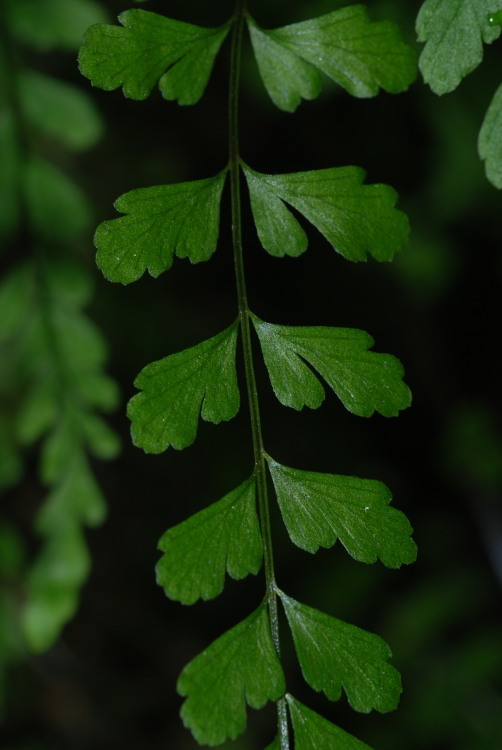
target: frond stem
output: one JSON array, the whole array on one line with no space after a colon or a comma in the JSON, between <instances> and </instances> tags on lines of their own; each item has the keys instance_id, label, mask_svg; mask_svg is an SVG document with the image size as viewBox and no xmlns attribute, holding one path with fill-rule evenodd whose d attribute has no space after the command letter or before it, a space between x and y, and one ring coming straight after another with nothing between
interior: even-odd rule
<instances>
[{"instance_id":1,"label":"frond stem","mask_svg":"<svg viewBox=\"0 0 502 750\"><path fill-rule=\"evenodd\" d=\"M258 505L264 552L264 562L266 585L266 595L273 641L278 654L280 653L278 611L268 497L266 466L262 434L259 404L253 360L250 319L250 310L247 298L243 255L240 192L240 164L238 126L238 102L241 54L246 7L246 0L236 0L231 46L229 94L229 161L231 200L232 237L238 305L243 344L245 374L250 413L255 465L254 471L257 485ZM277 706L278 714L278 730L281 750L288 750L289 746L287 717L285 699L280 699Z\"/></svg>"}]
</instances>

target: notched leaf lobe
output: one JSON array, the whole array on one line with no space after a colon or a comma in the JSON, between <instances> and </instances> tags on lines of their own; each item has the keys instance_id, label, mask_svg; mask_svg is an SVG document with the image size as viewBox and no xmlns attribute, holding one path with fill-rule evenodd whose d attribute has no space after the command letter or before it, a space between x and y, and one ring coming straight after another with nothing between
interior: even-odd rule
<instances>
[{"instance_id":1,"label":"notched leaf lobe","mask_svg":"<svg viewBox=\"0 0 502 750\"><path fill-rule=\"evenodd\" d=\"M237 414L240 402L235 363L238 321L230 327L213 337L197 345L147 365L140 373L135 381L135 386L142 390L128 402L128 415L132 422L131 431L134 444L150 453L160 453L170 446L180 450L190 445L195 441L199 418L215 423L231 419Z\"/></svg>"},{"instance_id":2,"label":"notched leaf lobe","mask_svg":"<svg viewBox=\"0 0 502 750\"><path fill-rule=\"evenodd\" d=\"M262 541L256 509L256 482L253 476L221 499L165 532L158 545L164 554L157 564L157 581L164 589L167 596L188 605L192 604L200 598L207 600L219 595L223 589L226 571L233 579L242 579L250 573L257 574L262 562Z\"/></svg>"},{"instance_id":3,"label":"notched leaf lobe","mask_svg":"<svg viewBox=\"0 0 502 750\"><path fill-rule=\"evenodd\" d=\"M235 739L244 731L246 724L246 704L255 709L261 708L269 701L276 701L285 693L285 680L278 656L272 641L266 605L262 605L244 620L221 636L186 666L179 677L177 689L180 694L187 697L181 709L181 715L185 726L191 730L196 740L202 744L217 745L228 739Z\"/></svg>"},{"instance_id":4,"label":"notched leaf lobe","mask_svg":"<svg viewBox=\"0 0 502 750\"><path fill-rule=\"evenodd\" d=\"M382 184L362 185L365 175L364 170L353 166L275 175L262 174L243 164L249 190L254 220L261 244L271 255L280 257L286 255L297 256L307 248L307 237L297 220L285 205L289 204L299 212L322 233L335 250L347 259L353 261L365 261L369 255L379 261L390 261L405 244L409 233L409 226L407 216L395 208L397 194L391 187Z\"/></svg>"},{"instance_id":5,"label":"notched leaf lobe","mask_svg":"<svg viewBox=\"0 0 502 750\"><path fill-rule=\"evenodd\" d=\"M85 42L80 51L79 60L80 70L93 84L107 91L123 86L124 96L137 100L146 99L157 82L163 96L169 100L176 100L183 105L195 104L202 96L210 76L214 60L230 28L229 24L212 30L168 18L139 8L123 12L118 18L121 26L102 24L91 26L84 35Z\"/></svg>"},{"instance_id":6,"label":"notched leaf lobe","mask_svg":"<svg viewBox=\"0 0 502 750\"><path fill-rule=\"evenodd\" d=\"M189 258L192 263L207 261L216 250L219 232L220 205L226 174L224 170L212 178L133 190L119 197L115 203L115 209L127 215L99 224L94 239L97 249L97 263L108 280L128 284L140 278L147 269L154 278L170 268L175 254L180 258Z\"/></svg>"},{"instance_id":7,"label":"notched leaf lobe","mask_svg":"<svg viewBox=\"0 0 502 750\"><path fill-rule=\"evenodd\" d=\"M321 547L331 548L338 538L349 554L356 560L367 563L373 563L379 558L386 567L396 568L416 560L416 546L411 537L412 527L403 513L389 505L392 496L389 490L382 482L354 477L299 470L284 466L269 458L268 462L281 512L291 540L302 549L314 553Z\"/></svg>"}]
</instances>

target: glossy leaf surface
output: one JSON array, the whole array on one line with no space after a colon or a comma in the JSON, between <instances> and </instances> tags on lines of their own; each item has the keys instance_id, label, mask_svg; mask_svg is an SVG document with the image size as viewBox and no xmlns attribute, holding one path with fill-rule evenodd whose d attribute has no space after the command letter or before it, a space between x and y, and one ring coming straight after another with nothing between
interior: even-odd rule
<instances>
[{"instance_id":1,"label":"glossy leaf surface","mask_svg":"<svg viewBox=\"0 0 502 750\"><path fill-rule=\"evenodd\" d=\"M252 19L248 19L252 42L261 76L272 100L280 108L290 112L295 110L302 98L311 99L319 94L322 84L321 72L328 76L354 96L367 97L375 96L381 88L392 93L404 91L415 78L416 62L414 50L403 42L398 27L389 21L372 23L364 5L352 5L310 20L271 30L261 29Z\"/></svg>"},{"instance_id":2,"label":"glossy leaf surface","mask_svg":"<svg viewBox=\"0 0 502 750\"><path fill-rule=\"evenodd\" d=\"M147 269L154 278L170 268L175 254L180 258L189 258L192 263L208 260L216 249L219 231L221 196L227 172L222 172L212 178L133 190L116 199L115 208L126 216L101 223L96 231L94 240L97 247L97 263L108 280L126 284L139 279Z\"/></svg>"},{"instance_id":3,"label":"glossy leaf surface","mask_svg":"<svg viewBox=\"0 0 502 750\"><path fill-rule=\"evenodd\" d=\"M277 175L262 174L244 166L255 224L262 245L272 255L280 257L285 255L298 256L308 247L306 235L296 219L283 203L289 203L320 231L337 252L352 261L365 261L369 254L379 261L390 261L406 242L409 230L408 220L405 214L394 208L398 196L390 186L378 184L362 185L366 173L358 167L343 167Z\"/></svg>"},{"instance_id":4,"label":"glossy leaf surface","mask_svg":"<svg viewBox=\"0 0 502 750\"><path fill-rule=\"evenodd\" d=\"M389 505L391 494L387 487L380 481L292 469L269 459L268 463L283 518L291 539L300 548L313 553L320 547L330 548L338 538L347 551L353 558L362 562L373 563L379 558L386 567L396 568L405 563L413 562L416 557L416 547L411 537L412 529L405 515Z\"/></svg>"},{"instance_id":5,"label":"glossy leaf surface","mask_svg":"<svg viewBox=\"0 0 502 750\"><path fill-rule=\"evenodd\" d=\"M411 404L411 394L403 379L403 369L401 363L392 355L368 351L374 342L371 336L363 331L352 329L314 326L308 327L272 325L253 316L253 322L258 335L274 392L282 404L298 409L308 406L312 408L318 408L324 399L324 389L311 368L315 368L337 395L348 410L360 416L369 417L376 411L387 417L395 416Z\"/></svg>"},{"instance_id":6,"label":"glossy leaf surface","mask_svg":"<svg viewBox=\"0 0 502 750\"><path fill-rule=\"evenodd\" d=\"M485 162L486 175L495 187L502 189L502 85L500 85L496 92L488 109L479 135L478 147L480 156Z\"/></svg>"},{"instance_id":7,"label":"glossy leaf surface","mask_svg":"<svg viewBox=\"0 0 502 750\"><path fill-rule=\"evenodd\" d=\"M295 740L295 750L342 750L371 750L371 748L310 709L288 694L286 697L293 725Z\"/></svg>"},{"instance_id":8,"label":"glossy leaf surface","mask_svg":"<svg viewBox=\"0 0 502 750\"><path fill-rule=\"evenodd\" d=\"M292 633L296 651L305 679L314 690L323 691L330 700L338 700L344 690L351 706L354 710L367 713L374 709L385 713L395 709L402 691L399 672L387 662L392 655L388 646L380 637L298 602L281 592L280 597L284 607Z\"/></svg>"},{"instance_id":9,"label":"glossy leaf surface","mask_svg":"<svg viewBox=\"0 0 502 750\"><path fill-rule=\"evenodd\" d=\"M419 60L419 66L425 81L436 94L443 94L451 91L457 87L461 80L476 68L483 58L483 43L491 43L500 36L500 27L489 23L489 15L502 9L502 0L425 0L417 17L416 28L419 41L426 43Z\"/></svg>"},{"instance_id":10,"label":"glossy leaf surface","mask_svg":"<svg viewBox=\"0 0 502 750\"><path fill-rule=\"evenodd\" d=\"M134 444L150 453L160 453L171 445L177 449L185 448L195 441L199 417L216 424L234 417L238 411L240 402L235 363L238 324L234 323L219 334L197 345L147 365L135 379L135 386L142 390L129 401L128 415L132 422L131 430Z\"/></svg>"},{"instance_id":11,"label":"glossy leaf surface","mask_svg":"<svg viewBox=\"0 0 502 750\"><path fill-rule=\"evenodd\" d=\"M85 43L81 49L79 57L80 71L95 85L107 91L123 86L123 92L126 97L138 100L146 99L157 82L164 98L177 101L181 104L188 105L196 103L202 95L209 79L215 58L229 30L229 24L213 30L178 21L141 9L132 9L119 15L121 26L100 24L90 27L85 35Z\"/></svg>"},{"instance_id":12,"label":"glossy leaf surface","mask_svg":"<svg viewBox=\"0 0 502 750\"><path fill-rule=\"evenodd\" d=\"M180 694L187 697L181 709L181 715L186 727L191 730L196 740L202 744L217 745L228 739L234 739L244 731L246 724L246 703L253 708L261 708L270 700L278 700L285 692L285 680L279 660L272 641L267 611L264 603L243 621L221 636L185 667L179 678L177 688Z\"/></svg>"},{"instance_id":13,"label":"glossy leaf surface","mask_svg":"<svg viewBox=\"0 0 502 750\"><path fill-rule=\"evenodd\" d=\"M162 586L169 597L185 604L192 604L200 598L207 600L220 594L224 587L225 571L234 579L242 579L250 573L256 574L261 567L262 557L262 542L256 508L256 489L254 476L221 499L166 532L159 541L159 549L165 553L157 564L157 582Z\"/></svg>"}]
</instances>

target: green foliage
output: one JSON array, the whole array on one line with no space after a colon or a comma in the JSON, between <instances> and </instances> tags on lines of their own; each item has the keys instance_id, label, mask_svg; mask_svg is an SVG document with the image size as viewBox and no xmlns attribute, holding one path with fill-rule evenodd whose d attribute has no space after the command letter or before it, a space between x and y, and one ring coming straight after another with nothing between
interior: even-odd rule
<instances>
[{"instance_id":1,"label":"green foliage","mask_svg":"<svg viewBox=\"0 0 502 750\"><path fill-rule=\"evenodd\" d=\"M157 187L133 190L116 200L115 208L128 216L101 223L96 232L95 239L98 265L109 280L127 284L140 278L146 269L155 278L172 266L174 253L180 258L189 258L192 263L208 260L216 249L218 239L220 204L226 174L224 170L213 178Z\"/></svg>"},{"instance_id":2,"label":"green foliage","mask_svg":"<svg viewBox=\"0 0 502 750\"><path fill-rule=\"evenodd\" d=\"M401 693L401 683L399 674L387 661L392 655L388 646L381 638L300 603L280 592L280 597L285 609L304 677L313 689L324 692L330 700L339 700L343 686L350 704L355 711L368 712L375 708L381 712L395 710Z\"/></svg>"},{"instance_id":3,"label":"green foliage","mask_svg":"<svg viewBox=\"0 0 502 750\"><path fill-rule=\"evenodd\" d=\"M414 561L416 556L416 547L410 536L412 529L404 514L389 505L391 494L387 487L379 481L293 469L282 465L269 458L268 463L283 518L292 541L301 548L312 553L316 552L320 546L330 548L338 538L351 556L360 562L373 563L378 558L388 567L395 568Z\"/></svg>"},{"instance_id":4,"label":"green foliage","mask_svg":"<svg viewBox=\"0 0 502 750\"><path fill-rule=\"evenodd\" d=\"M339 750L372 750L368 746L330 722L295 699L290 695L286 696L294 730L296 750L331 750L335 747Z\"/></svg>"},{"instance_id":5,"label":"green foliage","mask_svg":"<svg viewBox=\"0 0 502 750\"><path fill-rule=\"evenodd\" d=\"M118 17L122 27L103 25L92 26L87 32L79 58L81 72L96 85L108 91L122 86L125 97L140 100L147 98L157 83L163 96L169 100L178 100L179 104L188 105L196 103L203 94L209 78L215 58L229 30L228 24L218 29L208 29L172 20L148 11L133 9L123 13Z\"/></svg>"},{"instance_id":6,"label":"green foliage","mask_svg":"<svg viewBox=\"0 0 502 750\"><path fill-rule=\"evenodd\" d=\"M259 709L269 701L277 701L278 732L269 750L288 748L288 706L293 725L297 750L329 750L336 745L345 750L364 750L366 746L288 696L281 664L277 598L282 598L305 680L335 701L343 688L356 711L393 710L401 691L399 675L387 662L391 651L379 637L294 601L276 588L266 478L267 463L285 523L293 543L310 552L333 545L338 537L355 560L383 563L392 569L415 560L416 549L407 517L389 505L391 493L380 481L286 468L271 459L264 450L250 324L256 329L273 388L280 402L297 409L320 406L325 393L316 373L332 388L349 411L369 418L375 411L390 417L410 405L410 391L403 381L403 368L395 356L369 351L374 340L363 331L330 327L279 326L264 322L248 308L243 258L240 177L244 170L259 240L272 256L298 256L307 248L307 235L286 204L308 219L343 258L362 262L369 255L380 261L390 261L406 242L409 230L406 216L395 208L397 193L387 185L364 185L364 170L351 166L277 175L259 174L239 159L237 105L243 29L247 22L259 70L269 93L278 107L292 112L303 98L312 98L320 92L323 72L356 97L374 96L381 87L390 92L404 91L415 76L415 54L402 40L396 26L387 22L371 23L364 6L353 6L301 23L265 32L245 11L243 1L237 0L234 16L220 29L206 29L137 9L120 15L121 26L96 25L87 31L79 59L81 70L94 84L108 91L122 86L125 96L144 100L157 83L164 97L193 105L204 92L217 51L231 31L230 162L213 178L130 191L115 204L124 216L101 224L95 235L99 266L108 279L129 284L148 270L154 277L171 267L174 255L196 262L209 259L218 244L220 204L225 178L229 173L233 244L239 316L230 327L207 340L145 366L134 383L140 390L128 404L133 443L151 453L188 447L196 440L199 418L216 423L235 417L240 403L236 364L237 338L241 335L254 450L254 473L229 494L165 532L158 544L163 554L157 565L157 580L168 596L187 604L217 596L223 589L226 572L236 580L258 571L264 558L265 598L252 614L218 638L183 669L176 689L185 698L180 715L199 743L215 745L236 737L246 729L246 704Z\"/></svg>"},{"instance_id":7,"label":"green foliage","mask_svg":"<svg viewBox=\"0 0 502 750\"><path fill-rule=\"evenodd\" d=\"M230 327L213 337L197 345L153 363L144 368L135 380L135 386L143 390L129 401L128 415L132 422L132 433L134 444L151 453L160 453L171 445L179 450L192 444L196 436L199 417L216 424L234 417L238 412L240 401L235 363L235 355L237 339L237 324L233 323Z\"/></svg>"},{"instance_id":8,"label":"green foliage","mask_svg":"<svg viewBox=\"0 0 502 750\"><path fill-rule=\"evenodd\" d=\"M82 34L86 27L92 24L106 21L106 15L100 5L92 0L6 0L6 8L13 35L24 43L44 51L55 49L61 49L73 51L82 41Z\"/></svg>"},{"instance_id":9,"label":"green foliage","mask_svg":"<svg viewBox=\"0 0 502 750\"><path fill-rule=\"evenodd\" d=\"M91 101L85 93L73 86L35 71L23 71L19 77L19 86L20 96L24 104L26 121L31 128L58 141L67 149L78 150L89 148L98 140L102 132L101 121Z\"/></svg>"},{"instance_id":10,"label":"green foliage","mask_svg":"<svg viewBox=\"0 0 502 750\"><path fill-rule=\"evenodd\" d=\"M164 553L157 565L157 580L170 598L191 605L200 598L206 600L216 597L223 591L226 570L232 578L239 580L251 573L257 574L262 564L262 545L256 506L256 479L252 477L219 500L166 532L159 541L159 548Z\"/></svg>"},{"instance_id":11,"label":"green foliage","mask_svg":"<svg viewBox=\"0 0 502 750\"><path fill-rule=\"evenodd\" d=\"M452 91L460 84L461 80L475 69L483 60L483 44L490 44L500 37L500 20L502 12L502 0L425 0L417 17L416 24L418 40L426 43L418 63L424 79L435 93L441 95ZM497 91L488 111L479 137L478 148L480 157L486 161L486 173L489 180L498 188L502 188L502 129L496 125L500 115L500 95Z\"/></svg>"},{"instance_id":12,"label":"green foliage","mask_svg":"<svg viewBox=\"0 0 502 750\"><path fill-rule=\"evenodd\" d=\"M85 0L9 0L1 9L2 35L0 46L0 155L6 157L0 176L0 230L9 270L0 287L0 390L2 395L0 486L14 488L16 484L33 499L32 521L37 542L13 570L6 568L5 559L0 560L0 577L7 576L9 588L1 605L7 616L0 626L0 669L12 658L17 660L28 651L40 652L52 646L78 606L79 593L91 567L84 528L102 523L107 509L89 462L89 453L101 459L113 459L120 447L116 436L99 414L115 407L119 396L114 382L103 372L107 349L102 336L84 312L92 297L92 284L83 266L73 258L82 233L90 224L89 204L77 184L59 165L72 165L70 152L91 147L101 135L101 120L91 99L74 86L28 68L34 53L22 54L21 44L43 50L75 48L80 43L85 24L106 19L98 4ZM37 457L39 480L24 484L24 453ZM15 644L6 634L10 628L16 632Z\"/></svg>"},{"instance_id":13,"label":"green foliage","mask_svg":"<svg viewBox=\"0 0 502 750\"><path fill-rule=\"evenodd\" d=\"M376 411L387 417L396 416L400 410L407 408L411 402L411 393L402 380L404 372L401 364L394 356L367 351L374 343L372 337L365 332L353 329L318 327L298 327L274 325L263 321L253 315L253 322L258 335L274 392L281 403L299 410L306 405L312 408L318 408L324 399L324 389L308 365L318 371L349 411L360 416L369 417Z\"/></svg>"},{"instance_id":14,"label":"green foliage","mask_svg":"<svg viewBox=\"0 0 502 750\"><path fill-rule=\"evenodd\" d=\"M365 261L369 252L378 261L390 261L406 242L409 230L406 215L394 209L397 196L393 189L384 185L362 185L365 175L364 170L356 167L334 168L282 175L263 175L245 166L245 173L249 189L254 218L260 240L264 248L272 255L280 257L286 255L298 256L307 248L307 236L284 203L288 203L312 223L338 252L350 261Z\"/></svg>"},{"instance_id":15,"label":"green foliage","mask_svg":"<svg viewBox=\"0 0 502 750\"><path fill-rule=\"evenodd\" d=\"M263 604L244 620L221 636L185 667L179 678L177 688L180 694L187 697L181 709L181 715L185 725L191 730L198 742L216 746L228 738L234 739L244 731L246 723L246 704L255 709L261 708L270 700L277 700L285 693L285 678L271 637L267 607Z\"/></svg>"},{"instance_id":16,"label":"green foliage","mask_svg":"<svg viewBox=\"0 0 502 750\"><path fill-rule=\"evenodd\" d=\"M480 157L485 161L485 166L487 178L498 188L502 188L502 83L498 88L487 111L479 134L478 149Z\"/></svg>"},{"instance_id":17,"label":"green foliage","mask_svg":"<svg viewBox=\"0 0 502 750\"><path fill-rule=\"evenodd\" d=\"M30 222L36 233L46 241L56 241L63 242L68 241L85 230L89 223L90 215L88 204L79 187L58 168L44 159L33 157L26 160L25 169L25 182L21 189L27 199Z\"/></svg>"},{"instance_id":18,"label":"green foliage","mask_svg":"<svg viewBox=\"0 0 502 750\"><path fill-rule=\"evenodd\" d=\"M254 50L262 79L272 100L279 108L291 112L295 110L302 99L314 99L322 88L322 72L351 94L358 97L371 97L376 95L380 88L392 93L403 92L415 78L416 70L414 51L402 41L399 30L394 24L387 22L372 23L364 5L352 5L314 19L272 30L263 30L249 17L248 23Z\"/></svg>"},{"instance_id":19,"label":"green foliage","mask_svg":"<svg viewBox=\"0 0 502 750\"><path fill-rule=\"evenodd\" d=\"M425 0L417 17L417 28L418 40L426 43L420 58L419 67L425 80L436 94L442 94L452 91L458 86L461 80L478 66L483 59L483 43L490 44L500 36L500 29L489 22L489 15L500 8L500 0Z\"/></svg>"},{"instance_id":20,"label":"green foliage","mask_svg":"<svg viewBox=\"0 0 502 750\"><path fill-rule=\"evenodd\" d=\"M50 491L36 518L36 529L46 542L28 574L26 585L26 605L22 617L22 626L28 645L32 650L41 651L49 647L57 637L63 624L72 616L78 604L78 592L89 571L89 558L82 530L83 525L98 525L105 516L104 500L91 472L86 455L87 450L104 459L114 458L118 450L117 438L94 411L113 408L118 400L115 385L102 371L106 349L100 334L82 313L82 307L89 302L90 284L80 268L60 262L41 269L37 264L23 267L6 279L0 293L0 306L7 313L0 331L0 344L9 345L11 356L15 358L23 385L23 397L14 427L19 444L26 446L42 441L39 476Z\"/></svg>"}]
</instances>

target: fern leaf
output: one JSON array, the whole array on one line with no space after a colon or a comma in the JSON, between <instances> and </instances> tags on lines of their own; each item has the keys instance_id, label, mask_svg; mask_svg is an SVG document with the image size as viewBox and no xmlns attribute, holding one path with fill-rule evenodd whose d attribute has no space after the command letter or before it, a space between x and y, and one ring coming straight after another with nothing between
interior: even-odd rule
<instances>
[{"instance_id":1,"label":"fern leaf","mask_svg":"<svg viewBox=\"0 0 502 750\"><path fill-rule=\"evenodd\" d=\"M263 321L254 316L253 322L258 335L273 389L280 402L299 410L305 405L316 409L324 400L324 389L308 365L314 367L339 397L348 410L360 416L369 417L376 411L387 417L394 416L411 404L411 394L403 379L403 369L401 363L392 355L368 351L374 342L371 336L363 331L354 329L323 327L295 327L275 325Z\"/></svg>"},{"instance_id":2,"label":"fern leaf","mask_svg":"<svg viewBox=\"0 0 502 750\"><path fill-rule=\"evenodd\" d=\"M314 690L323 691L330 700L338 700L344 690L351 706L354 710L367 713L374 709L384 713L396 709L402 691L400 675L387 661L392 655L389 646L378 636L300 603L280 592L280 597L283 604L292 633L296 651L305 679Z\"/></svg>"},{"instance_id":3,"label":"fern leaf","mask_svg":"<svg viewBox=\"0 0 502 750\"><path fill-rule=\"evenodd\" d=\"M288 694L286 698L293 725L295 740L295 750L344 750L371 750L371 748L304 705Z\"/></svg>"},{"instance_id":4,"label":"fern leaf","mask_svg":"<svg viewBox=\"0 0 502 750\"><path fill-rule=\"evenodd\" d=\"M297 256L307 248L307 240L304 232L284 203L290 204L318 229L337 252L351 261L365 261L369 254L379 261L390 261L407 241L409 227L406 215L394 207L398 196L390 186L377 184L362 185L365 173L362 169L352 166L278 175L264 175L244 166L254 219L261 244L272 255L280 257L286 255Z\"/></svg>"},{"instance_id":5,"label":"fern leaf","mask_svg":"<svg viewBox=\"0 0 502 750\"><path fill-rule=\"evenodd\" d=\"M244 620L221 636L185 667L179 678L177 688L180 694L187 697L181 709L181 715L186 727L191 730L196 740L202 744L217 745L228 739L234 739L244 731L246 724L246 704L255 709L262 708L269 700L278 700L285 693L285 678L272 640L266 606L263 604Z\"/></svg>"},{"instance_id":6,"label":"fern leaf","mask_svg":"<svg viewBox=\"0 0 502 750\"><path fill-rule=\"evenodd\" d=\"M192 263L207 261L215 251L218 242L221 196L225 180L226 170L212 178L163 186L135 189L121 196L115 203L115 208L126 216L101 223L97 229L94 240L97 248L97 263L108 280L127 284L139 279L147 269L154 278L170 268L175 254L180 258L189 258Z\"/></svg>"},{"instance_id":7,"label":"fern leaf","mask_svg":"<svg viewBox=\"0 0 502 750\"><path fill-rule=\"evenodd\" d=\"M128 406L128 415L132 422L131 430L134 444L150 453L160 453L171 445L178 450L193 444L196 436L199 417L216 424L232 418L237 414L240 403L235 361L238 326L237 322L219 334L197 345L147 365L135 379L135 386L143 390L131 399Z\"/></svg>"},{"instance_id":8,"label":"fern leaf","mask_svg":"<svg viewBox=\"0 0 502 750\"><path fill-rule=\"evenodd\" d=\"M387 567L394 568L414 561L416 557L416 547L411 537L412 529L405 515L389 505L391 494L387 487L380 481L292 469L269 459L268 463L283 518L291 539L300 548L313 553L320 547L331 547L338 537L349 554L358 561L372 563L379 558Z\"/></svg>"},{"instance_id":9,"label":"fern leaf","mask_svg":"<svg viewBox=\"0 0 502 750\"><path fill-rule=\"evenodd\" d=\"M381 88L391 93L403 92L411 83L416 75L416 58L413 49L403 42L398 27L390 22L371 22L366 8L361 5L353 5L306 21L271 30L263 30L249 17L248 23L255 54L262 79L272 100L279 108L291 112L295 110L302 98L311 99L318 95L322 84L320 72L324 73L355 97L371 97L376 95Z\"/></svg>"},{"instance_id":10,"label":"fern leaf","mask_svg":"<svg viewBox=\"0 0 502 750\"><path fill-rule=\"evenodd\" d=\"M164 553L157 565L157 581L164 589L167 596L188 605L192 604L200 598L206 600L216 597L223 589L226 570L232 578L239 580L251 573L257 574L262 562L262 542L256 508L256 482L253 476L220 500L164 533L158 546Z\"/></svg>"},{"instance_id":11,"label":"fern leaf","mask_svg":"<svg viewBox=\"0 0 502 750\"><path fill-rule=\"evenodd\" d=\"M124 95L132 99L141 100L146 99L157 82L164 97L169 100L177 100L179 104L190 105L197 102L205 90L215 58L230 28L229 23L217 29L209 29L178 21L141 9L134 9L123 12L118 18L121 26L101 24L91 26L84 36L85 42L80 51L79 62L81 72L95 85L108 91L122 86Z\"/></svg>"}]
</instances>

